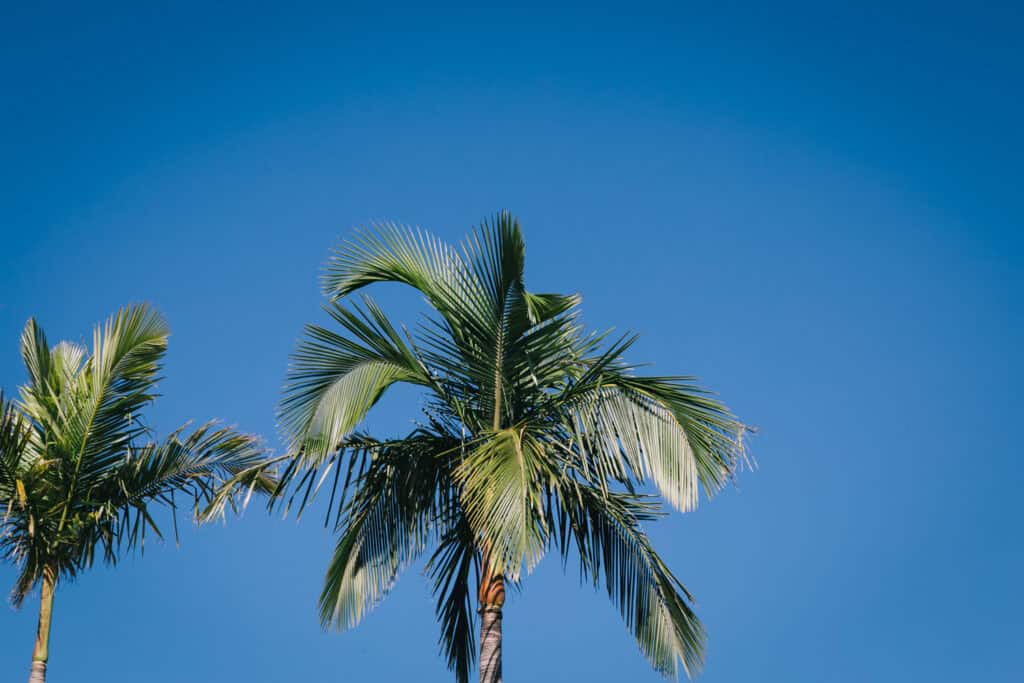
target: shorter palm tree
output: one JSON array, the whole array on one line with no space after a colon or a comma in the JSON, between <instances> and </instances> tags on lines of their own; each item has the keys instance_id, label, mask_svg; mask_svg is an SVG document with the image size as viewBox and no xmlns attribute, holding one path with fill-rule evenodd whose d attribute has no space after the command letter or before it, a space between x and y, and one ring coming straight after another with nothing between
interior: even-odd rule
<instances>
[{"instance_id":1,"label":"shorter palm tree","mask_svg":"<svg viewBox=\"0 0 1024 683\"><path fill-rule=\"evenodd\" d=\"M0 522L0 550L19 572L10 598L18 608L36 585L40 585L40 612L29 683L45 682L53 601L57 586L89 568L98 554L106 563L114 564L128 551L143 547L147 531L163 536L151 508L161 504L170 510L177 537L175 510L187 499L196 515L219 515L245 491L274 489L274 478L263 473L264 451L257 439L209 422L190 432L185 425L158 443L138 415L153 399L169 330L160 315L145 305L125 307L94 331L92 350L64 341L51 348L42 329L30 319L21 338L21 351L28 377L18 400L8 401L0 394L0 504L5 510Z\"/></svg>"}]
</instances>

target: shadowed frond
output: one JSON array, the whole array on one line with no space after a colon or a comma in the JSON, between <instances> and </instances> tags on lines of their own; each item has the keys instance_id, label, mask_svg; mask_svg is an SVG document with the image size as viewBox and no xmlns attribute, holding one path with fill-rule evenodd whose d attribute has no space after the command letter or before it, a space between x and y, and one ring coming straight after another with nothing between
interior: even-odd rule
<instances>
[{"instance_id":1,"label":"shadowed frond","mask_svg":"<svg viewBox=\"0 0 1024 683\"><path fill-rule=\"evenodd\" d=\"M340 630L355 626L389 591L399 571L422 552L431 538L441 531L450 517L454 499L448 485L450 461L460 445L449 437L419 430L405 439L386 443L365 442L349 456L350 466L355 472L355 492L349 500L341 502L344 516L339 525L343 531L328 567L320 599L321 619L324 625L335 624Z\"/></svg>"},{"instance_id":2,"label":"shadowed frond","mask_svg":"<svg viewBox=\"0 0 1024 683\"><path fill-rule=\"evenodd\" d=\"M0 506L8 509L16 505L25 505L27 493L24 489L24 478L30 465L29 452L26 448L29 436L28 426L14 406L0 391Z\"/></svg>"},{"instance_id":3,"label":"shadowed frond","mask_svg":"<svg viewBox=\"0 0 1024 683\"><path fill-rule=\"evenodd\" d=\"M257 438L208 422L186 435L186 426L180 427L162 443L143 446L110 477L107 484L110 489L100 492L114 506L120 505L124 515L143 514L151 501L163 503L173 511L177 508L179 495L189 502L194 517L206 519L223 514L226 505L238 510L238 496L248 499L254 491L269 494L276 488L276 479L266 471L265 449ZM128 549L135 542L135 538L127 538ZM159 535L159 528L152 528Z\"/></svg>"},{"instance_id":4,"label":"shadowed frond","mask_svg":"<svg viewBox=\"0 0 1024 683\"><path fill-rule=\"evenodd\" d=\"M441 627L440 645L448 667L455 675L458 683L468 683L471 671L476 661L476 623L471 575L479 576L478 560L472 531L463 518L440 539L437 549L426 565L426 570L433 581L433 589L437 599L435 612Z\"/></svg>"},{"instance_id":5,"label":"shadowed frond","mask_svg":"<svg viewBox=\"0 0 1024 683\"><path fill-rule=\"evenodd\" d=\"M680 663L689 677L698 673L702 665L706 637L703 627L688 604L692 598L654 551L647 537L640 528L640 521L653 519L658 506L648 498L633 494L600 492L587 485L576 485L564 493L559 532L564 557L571 541L575 542L580 560L582 578L600 586L602 575L605 589L636 639L641 650L657 671L675 678Z\"/></svg>"}]
</instances>

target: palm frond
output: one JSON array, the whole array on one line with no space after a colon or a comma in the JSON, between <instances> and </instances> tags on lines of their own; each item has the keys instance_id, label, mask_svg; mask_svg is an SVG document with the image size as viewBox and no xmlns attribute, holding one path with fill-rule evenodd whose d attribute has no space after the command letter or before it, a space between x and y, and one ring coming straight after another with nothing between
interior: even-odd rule
<instances>
[{"instance_id":1,"label":"palm frond","mask_svg":"<svg viewBox=\"0 0 1024 683\"><path fill-rule=\"evenodd\" d=\"M561 391L549 396L544 411L557 414L581 457L580 467L586 473L590 467L621 482L630 476L641 482L650 478L664 497L678 510L689 511L697 508L700 486L709 497L719 491L739 467L748 462L744 437L750 429L740 421L719 401L695 384L692 377L636 377L620 357L632 342L628 337L599 357L586 360L584 373Z\"/></svg>"},{"instance_id":2,"label":"palm frond","mask_svg":"<svg viewBox=\"0 0 1024 683\"><path fill-rule=\"evenodd\" d=\"M635 446L638 454L646 454L645 464L662 494L677 507L686 510L696 506L696 485L698 479L708 496L717 493L739 468L749 463L744 436L752 430L736 418L726 406L700 387L689 377L634 377L624 373L616 373L606 378L606 386L612 389L616 398L611 402L621 407L626 400L636 407L632 410L636 426Z\"/></svg>"},{"instance_id":3,"label":"palm frond","mask_svg":"<svg viewBox=\"0 0 1024 683\"><path fill-rule=\"evenodd\" d=\"M354 627L389 591L399 571L422 553L430 539L443 530L455 501L448 485L450 462L459 444L444 436L419 431L400 441L362 446L356 491L349 500L341 502L345 515L339 525L343 530L328 567L320 600L321 620L324 625L334 624L341 629Z\"/></svg>"},{"instance_id":4,"label":"palm frond","mask_svg":"<svg viewBox=\"0 0 1024 683\"><path fill-rule=\"evenodd\" d=\"M476 661L476 624L471 575L479 575L479 564L472 531L463 517L441 538L437 549L427 563L426 570L433 581L433 590L437 597L435 612L441 627L440 645L449 669L455 674L458 683L468 683L471 671Z\"/></svg>"},{"instance_id":5,"label":"palm frond","mask_svg":"<svg viewBox=\"0 0 1024 683\"><path fill-rule=\"evenodd\" d=\"M140 512L152 501L164 502L173 512L177 506L176 495L191 500L192 514L199 520L221 515L228 506L237 510L239 496L246 500L256 491L269 495L276 487L276 479L268 470L269 461L265 458L265 449L257 438L211 421L186 434L187 425L180 427L162 443L145 446L109 478L107 492L109 505L128 511L134 508Z\"/></svg>"},{"instance_id":6,"label":"palm frond","mask_svg":"<svg viewBox=\"0 0 1024 683\"><path fill-rule=\"evenodd\" d=\"M322 279L323 292L330 297L342 297L375 282L396 282L406 284L420 291L439 311L454 302L451 300L465 283L465 265L458 253L446 244L429 233L390 223L373 225L371 229L358 232L352 240L346 241L332 252Z\"/></svg>"},{"instance_id":7,"label":"palm frond","mask_svg":"<svg viewBox=\"0 0 1024 683\"><path fill-rule=\"evenodd\" d=\"M28 386L42 394L46 395L51 375L51 365L50 350L44 330L40 327L35 319L31 318L26 324L22 333L20 345L21 354L28 376Z\"/></svg>"},{"instance_id":8,"label":"palm frond","mask_svg":"<svg viewBox=\"0 0 1024 683\"><path fill-rule=\"evenodd\" d=\"M524 566L531 572L543 555L547 539L548 525L544 510L544 482L554 475L541 444L523 429L508 428L495 433L472 450L454 473L454 480L461 487L460 503L481 547L486 547L493 571L517 580Z\"/></svg>"},{"instance_id":9,"label":"palm frond","mask_svg":"<svg viewBox=\"0 0 1024 683\"><path fill-rule=\"evenodd\" d=\"M92 354L80 372L74 375L75 383L64 387L63 396L74 403L73 409L64 411L59 422L47 424L47 428L65 455L62 459L69 501L76 491L85 491L102 479L108 469L115 466L124 458L131 443L147 431L137 417L142 409L153 400L161 362L166 350L169 331L164 320L155 310L144 304L125 307L94 330Z\"/></svg>"},{"instance_id":10,"label":"palm frond","mask_svg":"<svg viewBox=\"0 0 1024 683\"><path fill-rule=\"evenodd\" d=\"M27 491L25 490L23 478L27 467L26 457L27 453L25 446L29 436L28 426L13 403L7 400L0 390L0 507L9 508L27 503Z\"/></svg>"},{"instance_id":11,"label":"palm frond","mask_svg":"<svg viewBox=\"0 0 1024 683\"><path fill-rule=\"evenodd\" d=\"M388 223L375 225L371 229L358 232L352 240L346 241L332 253L322 279L323 291L333 302L377 281L406 284L420 292L457 335L466 327L472 328L477 322L475 312L486 305L486 292L460 253L428 232Z\"/></svg>"},{"instance_id":12,"label":"palm frond","mask_svg":"<svg viewBox=\"0 0 1024 683\"><path fill-rule=\"evenodd\" d=\"M280 422L290 442L290 448L315 462L337 448L343 438L355 428L388 388L397 381L430 386L432 379L414 352L391 326L383 312L367 298L363 308L348 309L336 302L328 306L328 312L354 339L349 338L315 325L306 326L306 335L293 356L279 411Z\"/></svg>"},{"instance_id":13,"label":"palm frond","mask_svg":"<svg viewBox=\"0 0 1024 683\"><path fill-rule=\"evenodd\" d=\"M600 492L587 485L576 485L564 492L560 528L563 557L574 540L580 561L581 577L597 586L603 582L606 591L636 639L641 650L655 669L669 677L677 677L679 665L692 678L702 667L706 637L704 628L690 606L692 597L655 552L639 525L642 520L652 518L658 507L649 500L636 494Z\"/></svg>"}]
</instances>

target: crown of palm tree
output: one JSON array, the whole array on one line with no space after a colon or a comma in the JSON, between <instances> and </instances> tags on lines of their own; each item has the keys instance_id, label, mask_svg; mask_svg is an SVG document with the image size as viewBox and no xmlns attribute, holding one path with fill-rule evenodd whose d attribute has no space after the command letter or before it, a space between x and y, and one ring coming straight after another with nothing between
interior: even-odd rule
<instances>
[{"instance_id":1,"label":"crown of palm tree","mask_svg":"<svg viewBox=\"0 0 1024 683\"><path fill-rule=\"evenodd\" d=\"M5 510L0 522L0 552L20 569L11 598L18 606L45 574L52 581L74 577L93 564L97 551L105 562L115 563L123 553L144 544L147 530L163 536L151 509L153 503L167 505L173 514L180 503L188 501L197 514L218 515L244 488L271 491L277 482L262 472L263 450L256 439L210 422L190 432L184 425L162 441L154 441L140 414L155 397L155 387L167 344L168 329L162 318L147 305L126 307L94 330L92 351L67 341L50 347L42 329L30 319L21 338L21 351L28 377L17 401L0 400L0 504Z\"/></svg>"},{"instance_id":2,"label":"crown of palm tree","mask_svg":"<svg viewBox=\"0 0 1024 683\"><path fill-rule=\"evenodd\" d=\"M723 405L696 386L692 378L639 376L623 356L636 338L629 336L609 342L607 334L586 334L579 320L579 296L530 293L523 281L525 248L518 222L506 212L483 224L456 249L421 231L386 224L362 233L333 252L323 278L327 312L342 332L311 324L294 354L279 417L292 457L277 491L291 490L287 505L303 508L333 473L330 509L340 536L327 572L320 601L322 621L343 628L354 626L389 590L401 569L430 549L427 567L436 595L442 648L459 681L467 681L475 655L471 578L490 571L516 582L550 550L578 558L583 580L605 588L651 664L663 674L693 673L702 663L705 633L691 606L691 596L658 556L640 525L662 514L658 497L643 491L648 481L679 511L695 509L701 487L709 495L721 489L744 459L743 426ZM401 439L378 439L355 429L387 389L399 382L422 387L427 396L423 423ZM397 329L370 297L352 302L350 295L375 282L399 282L419 290L433 311L413 330Z\"/></svg>"}]
</instances>

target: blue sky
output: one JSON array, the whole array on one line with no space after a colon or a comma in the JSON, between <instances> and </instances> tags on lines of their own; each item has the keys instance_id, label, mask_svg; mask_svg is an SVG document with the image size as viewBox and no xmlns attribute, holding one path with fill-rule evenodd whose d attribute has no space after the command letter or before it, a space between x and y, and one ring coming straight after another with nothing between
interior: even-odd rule
<instances>
[{"instance_id":1,"label":"blue sky","mask_svg":"<svg viewBox=\"0 0 1024 683\"><path fill-rule=\"evenodd\" d=\"M186 419L223 418L278 445L272 414L290 352L304 322L323 321L316 277L329 249L355 226L382 219L420 225L453 240L502 207L519 215L527 235L527 285L538 291L581 291L588 325L641 332L633 357L664 373L697 374L760 432L752 446L760 467L694 514L672 516L650 529L669 563L694 594L711 636L704 682L1018 681L1024 673L1017 651L1024 629L1019 495L1024 479L1015 439L1021 405L1022 281L1022 15L1008 4L777 5L574 7L444 8L191 5L6 8L0 27L0 227L0 386L11 392L23 379L16 342L26 318L36 315L52 338L85 339L94 323L129 301L150 300L168 316L173 333L162 392L150 418L164 433ZM332 540L315 518L283 521L255 507L226 525L185 530L180 548L158 545L114 570L98 569L57 594L50 680L251 681L451 680L439 655L427 582L414 567L356 632L322 633L314 607ZM505 674L509 681L656 681L608 602L549 557L511 600L505 616ZM0 671L27 672L37 612L30 603L21 612L0 608ZM401 432L416 415L417 397L398 393L371 414L370 428ZM398 320L416 316L417 302L389 290L382 299Z\"/></svg>"}]
</instances>

